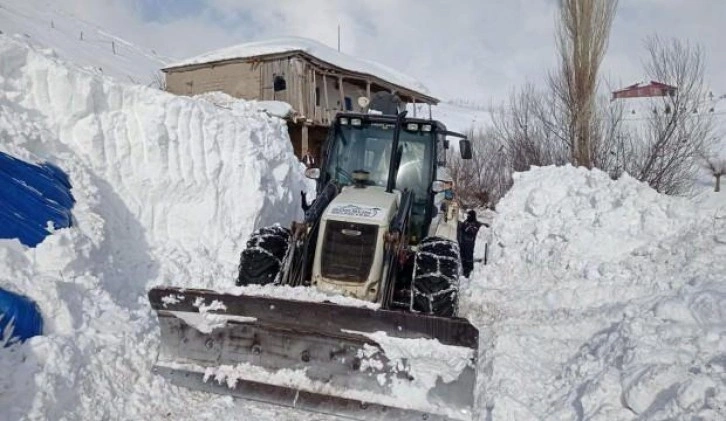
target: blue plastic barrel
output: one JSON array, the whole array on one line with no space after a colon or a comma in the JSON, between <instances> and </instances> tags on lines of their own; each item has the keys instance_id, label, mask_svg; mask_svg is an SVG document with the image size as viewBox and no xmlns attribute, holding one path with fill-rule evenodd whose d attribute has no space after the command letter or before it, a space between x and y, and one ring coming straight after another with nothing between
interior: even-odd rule
<instances>
[{"instance_id":1,"label":"blue plastic barrel","mask_svg":"<svg viewBox=\"0 0 726 421\"><path fill-rule=\"evenodd\" d=\"M43 326L43 320L39 309L36 303L27 297L0 288L0 340L5 339L6 346L18 341L24 341L29 338L42 334Z\"/></svg>"},{"instance_id":2,"label":"blue plastic barrel","mask_svg":"<svg viewBox=\"0 0 726 421\"><path fill-rule=\"evenodd\" d=\"M71 210L75 201L71 193L71 186L68 176L59 168L49 163L38 165L25 162L4 153L0 152L0 238L15 239L32 248L42 241L49 233L47 226L49 221L55 229L71 227L72 222Z\"/></svg>"}]
</instances>

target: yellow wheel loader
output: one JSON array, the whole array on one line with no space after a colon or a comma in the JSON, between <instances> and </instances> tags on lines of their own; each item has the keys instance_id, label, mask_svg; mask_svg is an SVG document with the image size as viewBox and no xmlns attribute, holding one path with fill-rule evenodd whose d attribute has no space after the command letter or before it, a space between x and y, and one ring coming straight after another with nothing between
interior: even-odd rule
<instances>
[{"instance_id":1,"label":"yellow wheel loader","mask_svg":"<svg viewBox=\"0 0 726 421\"><path fill-rule=\"evenodd\" d=\"M305 175L317 180L316 198L305 208L305 218L289 226L262 227L253 233L241 255L237 285L221 291L158 287L149 292L150 305L157 312L162 339L154 370L178 385L353 419L370 420L399 420L472 419L475 415L475 390L479 332L470 322L457 316L460 261L457 234L458 220L450 202L444 213L435 202L447 183L436 178L449 152L449 137L459 137L459 152L464 160L471 158L471 145L464 135L447 131L444 125L435 120L407 118L405 111L397 114L341 113L336 116L323 149L320 168L309 168Z\"/></svg>"}]
</instances>

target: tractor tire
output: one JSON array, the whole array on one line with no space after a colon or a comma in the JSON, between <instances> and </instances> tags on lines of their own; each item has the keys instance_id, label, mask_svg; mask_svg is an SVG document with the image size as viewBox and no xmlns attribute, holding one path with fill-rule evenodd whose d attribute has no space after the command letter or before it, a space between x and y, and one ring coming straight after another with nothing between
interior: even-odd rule
<instances>
[{"instance_id":1,"label":"tractor tire","mask_svg":"<svg viewBox=\"0 0 726 421\"><path fill-rule=\"evenodd\" d=\"M427 237L419 245L419 249L416 254L411 289L411 311L445 317L454 317L458 311L459 276L461 265L459 247L456 242L440 237Z\"/></svg>"},{"instance_id":2,"label":"tractor tire","mask_svg":"<svg viewBox=\"0 0 726 421\"><path fill-rule=\"evenodd\" d=\"M288 247L291 233L286 227L277 226L263 227L254 232L246 244L246 248L240 255L239 274L235 285L240 286L255 284L262 285L273 283L281 269Z\"/></svg>"}]
</instances>

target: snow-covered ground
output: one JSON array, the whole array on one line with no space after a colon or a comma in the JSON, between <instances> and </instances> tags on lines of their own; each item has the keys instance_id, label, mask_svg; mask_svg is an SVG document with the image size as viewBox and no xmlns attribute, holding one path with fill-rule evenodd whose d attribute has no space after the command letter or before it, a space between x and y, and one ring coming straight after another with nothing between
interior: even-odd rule
<instances>
[{"instance_id":1,"label":"snow-covered ground","mask_svg":"<svg viewBox=\"0 0 726 421\"><path fill-rule=\"evenodd\" d=\"M50 47L61 57L96 73L115 77L123 81L147 85L158 85L161 68L172 59L154 51L137 46L89 22L83 20L64 9L53 1L45 0L0 0L0 32L9 35L18 34L34 45L46 48Z\"/></svg>"}]
</instances>

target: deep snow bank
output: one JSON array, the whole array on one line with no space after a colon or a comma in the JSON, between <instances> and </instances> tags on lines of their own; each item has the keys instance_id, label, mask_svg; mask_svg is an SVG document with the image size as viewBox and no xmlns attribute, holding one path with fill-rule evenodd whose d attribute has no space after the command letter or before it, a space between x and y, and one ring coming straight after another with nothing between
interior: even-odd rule
<instances>
[{"instance_id":1,"label":"deep snow bank","mask_svg":"<svg viewBox=\"0 0 726 421\"><path fill-rule=\"evenodd\" d=\"M726 209L701 210L685 199L662 196L628 176L613 182L603 172L565 167L537 168L516 176L513 188L498 206L499 214L494 224L491 264L475 270L471 282L462 294L464 312L481 324L483 369L479 379L482 403L493 420L518 419L672 419L695 416L716 420L726 416Z\"/></svg>"},{"instance_id":2,"label":"deep snow bank","mask_svg":"<svg viewBox=\"0 0 726 421\"><path fill-rule=\"evenodd\" d=\"M149 246L180 250L195 250L209 255L210 265L219 260L227 265L236 260L243 244L253 227L292 220L299 210L299 192L302 181L282 120L269 118L253 106L237 106L233 112L202 102L174 96L142 87L121 84L57 64L52 58L6 39L0 46L5 110L0 123L15 129L14 117L40 124L52 140L38 142L29 135L23 140L9 132L8 137L30 151L45 155L68 152L79 158L89 169L107 210L114 213L113 218L105 218L111 233L126 232L135 243L148 242ZM167 258L186 265L188 257L172 255ZM170 278L167 282L180 283L184 280Z\"/></svg>"},{"instance_id":3,"label":"deep snow bank","mask_svg":"<svg viewBox=\"0 0 726 421\"><path fill-rule=\"evenodd\" d=\"M36 299L46 320L45 335L0 352L0 419L214 419L233 416L248 419L272 418L269 411L251 404L239 409L230 398L206 395L172 387L150 371L159 346L155 319L144 296L149 286L161 283L199 287L232 285L238 257L247 237L256 226L277 221L287 223L299 210L299 190L305 187L282 121L260 112L254 106L225 110L203 101L177 97L143 87L120 84L58 61L50 54L0 34L0 151L31 162L50 160L69 174L75 200L73 228L58 230L32 250L13 240L0 240L0 286Z\"/></svg>"}]
</instances>

